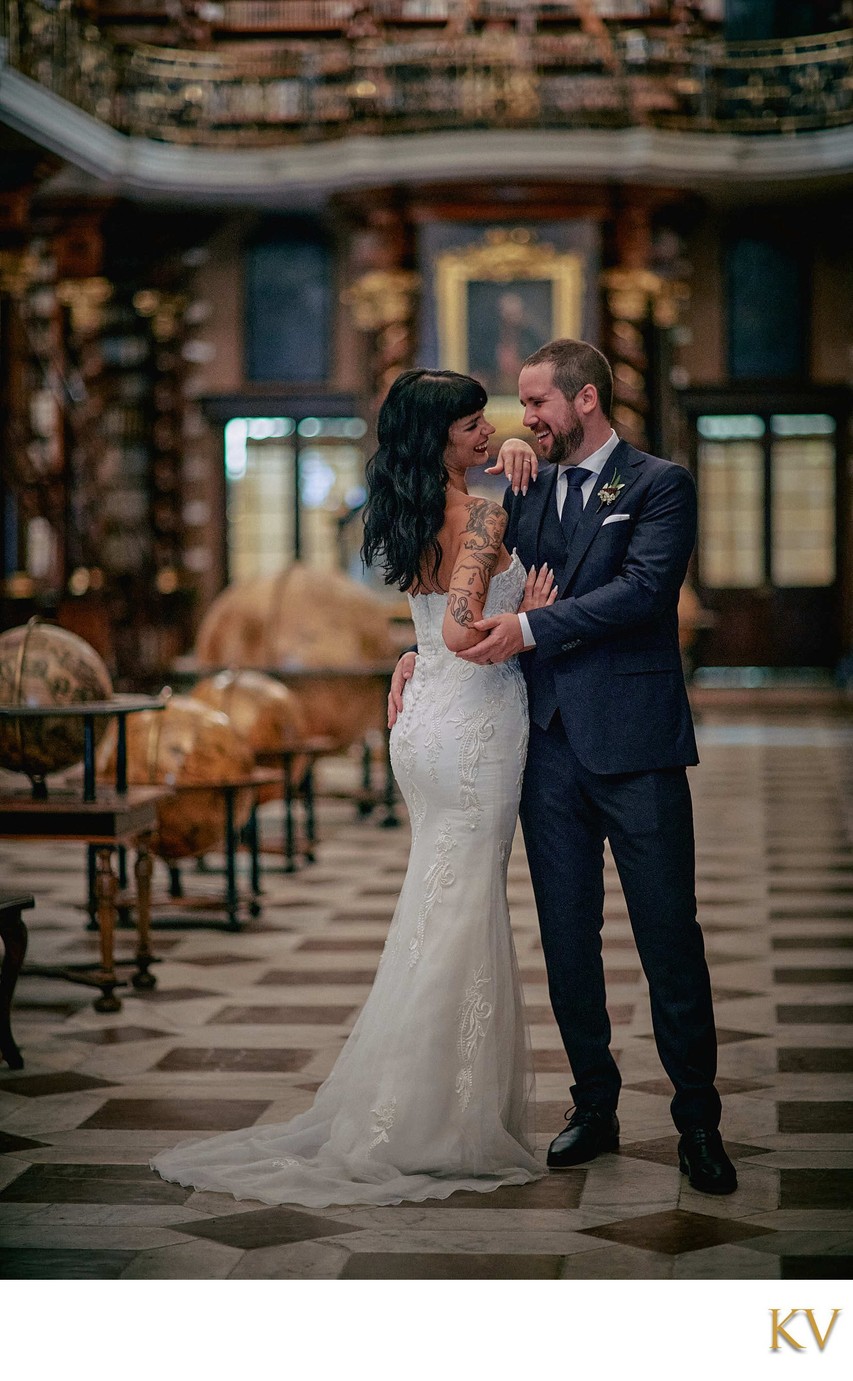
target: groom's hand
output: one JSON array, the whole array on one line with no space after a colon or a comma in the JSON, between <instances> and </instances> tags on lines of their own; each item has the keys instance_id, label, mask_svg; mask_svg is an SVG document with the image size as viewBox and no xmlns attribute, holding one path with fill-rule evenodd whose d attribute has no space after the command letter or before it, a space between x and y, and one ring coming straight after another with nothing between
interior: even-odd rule
<instances>
[{"instance_id":1,"label":"groom's hand","mask_svg":"<svg viewBox=\"0 0 853 1381\"><path fill-rule=\"evenodd\" d=\"M475 630L488 632L488 636L474 647L456 654L463 659L480 665L500 663L524 650L524 640L519 619L516 614L508 613L474 622L472 626Z\"/></svg>"},{"instance_id":2,"label":"groom's hand","mask_svg":"<svg viewBox=\"0 0 853 1381\"><path fill-rule=\"evenodd\" d=\"M530 445L523 440L512 438L504 442L493 465L486 468L485 473L499 475L504 473L515 495L520 491L526 495L530 483L535 481L537 477L539 461L536 453Z\"/></svg>"},{"instance_id":3,"label":"groom's hand","mask_svg":"<svg viewBox=\"0 0 853 1381\"><path fill-rule=\"evenodd\" d=\"M407 652L402 655L395 668L388 697L388 729L392 728L403 708L403 694L406 682L411 678L415 670L416 656L415 652Z\"/></svg>"}]
</instances>

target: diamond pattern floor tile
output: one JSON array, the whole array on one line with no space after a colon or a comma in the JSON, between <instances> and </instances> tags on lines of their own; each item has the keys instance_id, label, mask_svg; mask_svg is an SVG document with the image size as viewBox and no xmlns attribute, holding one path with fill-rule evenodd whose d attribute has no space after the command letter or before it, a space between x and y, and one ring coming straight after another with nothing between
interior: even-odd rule
<instances>
[{"instance_id":1,"label":"diamond pattern floor tile","mask_svg":"<svg viewBox=\"0 0 853 1381\"><path fill-rule=\"evenodd\" d=\"M741 1242L747 1239L766 1235L767 1230L733 1221L682 1211L669 1211L582 1230L584 1234L671 1255L676 1255L722 1244Z\"/></svg>"},{"instance_id":2,"label":"diamond pattern floor tile","mask_svg":"<svg viewBox=\"0 0 853 1381\"><path fill-rule=\"evenodd\" d=\"M251 1249L353 1233L359 1229L332 1220L287 1207L259 1209L247 1214L231 1214L192 1225L174 1224L175 1231L184 1232L229 1246Z\"/></svg>"},{"instance_id":3,"label":"diamond pattern floor tile","mask_svg":"<svg viewBox=\"0 0 853 1381\"><path fill-rule=\"evenodd\" d=\"M15 1077L0 1079L0 1090L28 1098L36 1098L61 1094L87 1092L92 1090L111 1088L115 1085L105 1080L70 1072L36 1075L21 1074Z\"/></svg>"},{"instance_id":4,"label":"diamond pattern floor tile","mask_svg":"<svg viewBox=\"0 0 853 1381\"><path fill-rule=\"evenodd\" d=\"M118 1279L136 1255L136 1250L54 1249L5 1248L0 1255L0 1280L45 1279Z\"/></svg>"},{"instance_id":5,"label":"diamond pattern floor tile","mask_svg":"<svg viewBox=\"0 0 853 1381\"><path fill-rule=\"evenodd\" d=\"M669 1083L660 1067L649 1022L648 996L614 866L608 855L603 954L616 1057L623 1075L621 1151L530 1185L374 1210L275 1208L167 1184L147 1169L149 1155L177 1140L288 1117L304 1108L328 1074L375 972L406 863L408 830L388 831L320 790L318 862L293 875L266 871L262 915L233 936L178 922L154 933L158 986L147 995L124 990L122 1013L98 1017L86 990L26 975L19 983L12 1020L26 1061L23 1072L0 1071L0 1220L16 1237L2 1253L2 1278L240 1277L387 1279L563 1279L847 1278L853 1273L844 1224L853 1204L850 1024L853 1020L853 839L853 745L835 723L793 722L775 739L757 720L716 731L714 723L700 724L702 766L691 772L697 826L699 903L720 1029L719 1075L726 1146L738 1166L741 1188L731 1199L703 1198L678 1173ZM571 1075L552 1013L521 837L510 860L509 892L537 1076L536 1147L541 1158L571 1103ZM97 938L82 929L80 847L0 846L0 870L25 876L39 903L28 918L31 960L44 963L97 956ZM329 761L329 786L357 776L358 764ZM280 805L262 811L265 837L280 840ZM193 878L193 888L220 887L218 878Z\"/></svg>"},{"instance_id":6,"label":"diamond pattern floor tile","mask_svg":"<svg viewBox=\"0 0 853 1381\"><path fill-rule=\"evenodd\" d=\"M139 1130L149 1128L183 1130L211 1130L224 1131L254 1124L268 1107L270 1102L229 1099L172 1098L111 1099L79 1125L86 1129Z\"/></svg>"},{"instance_id":7,"label":"diamond pattern floor tile","mask_svg":"<svg viewBox=\"0 0 853 1381\"><path fill-rule=\"evenodd\" d=\"M431 1279L484 1280L517 1279L552 1280L559 1277L562 1262L559 1256L478 1254L472 1253L443 1255L439 1253L374 1253L356 1253L350 1256L341 1274L341 1279L394 1279L398 1280Z\"/></svg>"},{"instance_id":8,"label":"diamond pattern floor tile","mask_svg":"<svg viewBox=\"0 0 853 1381\"><path fill-rule=\"evenodd\" d=\"M804 1209L823 1210L828 1209L849 1210L853 1204L853 1169L835 1168L783 1168L780 1172L780 1207L784 1209Z\"/></svg>"},{"instance_id":9,"label":"diamond pattern floor tile","mask_svg":"<svg viewBox=\"0 0 853 1381\"><path fill-rule=\"evenodd\" d=\"M301 1071L312 1058L313 1052L309 1049L300 1050L275 1048L271 1049L220 1048L216 1047L192 1048L177 1047L168 1052L156 1065L155 1069L167 1071L252 1073L257 1072L288 1073Z\"/></svg>"},{"instance_id":10,"label":"diamond pattern floor tile","mask_svg":"<svg viewBox=\"0 0 853 1381\"><path fill-rule=\"evenodd\" d=\"M182 1204L192 1191L152 1176L147 1166L125 1165L98 1165L49 1163L31 1166L0 1193L0 1203L17 1203L156 1204Z\"/></svg>"}]
</instances>

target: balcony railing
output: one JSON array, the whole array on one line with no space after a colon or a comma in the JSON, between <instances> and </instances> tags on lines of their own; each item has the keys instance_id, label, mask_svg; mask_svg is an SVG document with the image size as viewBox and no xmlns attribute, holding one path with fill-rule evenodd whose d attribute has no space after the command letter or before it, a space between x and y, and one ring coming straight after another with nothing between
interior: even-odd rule
<instances>
[{"instance_id":1,"label":"balcony railing","mask_svg":"<svg viewBox=\"0 0 853 1381\"><path fill-rule=\"evenodd\" d=\"M468 128L621 128L643 125L695 131L778 134L823 129L853 122L853 29L783 42L728 46L717 40L690 40L670 29L610 28L607 49L585 32L521 34L513 30L450 37L413 35L413 41L333 38L285 44L269 42L249 52L180 50L151 46L115 47L96 28L81 21L67 0L2 0L8 65L125 134L190 145L253 146L317 141L352 133L385 134Z\"/></svg>"}]
</instances>

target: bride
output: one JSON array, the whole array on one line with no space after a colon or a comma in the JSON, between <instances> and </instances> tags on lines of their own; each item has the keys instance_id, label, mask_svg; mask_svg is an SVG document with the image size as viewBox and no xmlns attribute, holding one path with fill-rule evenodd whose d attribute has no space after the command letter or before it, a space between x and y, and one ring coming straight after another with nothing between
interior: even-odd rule
<instances>
[{"instance_id":1,"label":"bride","mask_svg":"<svg viewBox=\"0 0 853 1381\"><path fill-rule=\"evenodd\" d=\"M167 1181L275 1204L394 1204L530 1182L546 1172L532 1152L527 1133L532 1071L506 896L506 876L526 753L527 698L517 661L480 667L454 656L483 638L471 625L480 617L548 604L557 596L548 570L526 572L501 544L507 516L498 504L467 493L467 472L487 461L487 443L494 430L482 414L487 395L474 379L447 371L410 370L397 377L379 413L378 450L369 464L364 557L408 593L418 644L416 666L391 735L392 765L411 818L412 842L408 868L372 990L342 1051L310 1110L284 1124L256 1126L181 1144L154 1157L150 1163Z\"/></svg>"}]
</instances>

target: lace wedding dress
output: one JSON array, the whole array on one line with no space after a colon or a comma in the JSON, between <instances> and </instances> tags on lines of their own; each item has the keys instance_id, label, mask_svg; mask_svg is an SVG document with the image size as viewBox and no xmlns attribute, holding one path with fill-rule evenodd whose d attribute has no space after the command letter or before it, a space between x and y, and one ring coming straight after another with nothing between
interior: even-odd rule
<instances>
[{"instance_id":1,"label":"lace wedding dress","mask_svg":"<svg viewBox=\"0 0 853 1381\"><path fill-rule=\"evenodd\" d=\"M479 1191L532 1181L545 1173L529 1147L526 1132L532 1073L506 895L506 872L515 827L527 736L527 700L517 662L480 667L455 658L442 641L445 594L410 596L419 649L415 672L405 691L404 709L391 734L392 764L411 817L412 843L409 864L374 985L341 1054L310 1110L281 1125L260 1125L183 1144L155 1156L150 1164L167 1180L273 1204L385 1204L445 1197L460 1189ZM509 569L492 577L485 608L488 615L517 609L526 573L515 555Z\"/></svg>"}]
</instances>

